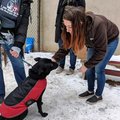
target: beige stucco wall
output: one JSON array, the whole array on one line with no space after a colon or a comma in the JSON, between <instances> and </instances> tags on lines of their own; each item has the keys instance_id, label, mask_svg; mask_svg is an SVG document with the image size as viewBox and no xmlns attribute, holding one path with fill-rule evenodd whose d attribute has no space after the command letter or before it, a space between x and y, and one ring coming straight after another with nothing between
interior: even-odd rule
<instances>
[{"instance_id":1,"label":"beige stucco wall","mask_svg":"<svg viewBox=\"0 0 120 120\"><path fill-rule=\"evenodd\" d=\"M40 46L41 50L48 51L56 51L58 47L58 46L54 41L54 33L55 29L54 24L55 26L55 20L57 8L57 5L59 0L41 0L41 22L40 20L41 25L40 30L41 28L40 37L41 35L40 39L41 45L40 43L41 47ZM120 30L120 12L119 14L120 8L120 0L86 0L87 10L87 11L91 11L90 10L95 12L96 13L105 15L105 16L118 25L118 26ZM119 54L120 54L120 44L119 46L116 53ZM35 4L33 8L36 9ZM38 0L34 0L35 2Z\"/></svg>"},{"instance_id":2,"label":"beige stucco wall","mask_svg":"<svg viewBox=\"0 0 120 120\"><path fill-rule=\"evenodd\" d=\"M57 45L54 41L54 30L55 32L54 28L55 30L54 23L55 25L55 20L57 5L58 0L51 0L53 1L47 0L41 0L41 46L42 50L47 51L55 51L57 49Z\"/></svg>"}]
</instances>

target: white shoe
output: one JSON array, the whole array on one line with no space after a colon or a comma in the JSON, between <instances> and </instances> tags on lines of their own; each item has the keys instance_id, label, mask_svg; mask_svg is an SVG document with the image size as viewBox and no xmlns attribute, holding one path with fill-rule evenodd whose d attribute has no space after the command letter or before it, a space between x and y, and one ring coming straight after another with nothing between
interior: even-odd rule
<instances>
[{"instance_id":1,"label":"white shoe","mask_svg":"<svg viewBox=\"0 0 120 120\"><path fill-rule=\"evenodd\" d=\"M56 71L56 74L60 74L64 69L61 67L59 65Z\"/></svg>"}]
</instances>

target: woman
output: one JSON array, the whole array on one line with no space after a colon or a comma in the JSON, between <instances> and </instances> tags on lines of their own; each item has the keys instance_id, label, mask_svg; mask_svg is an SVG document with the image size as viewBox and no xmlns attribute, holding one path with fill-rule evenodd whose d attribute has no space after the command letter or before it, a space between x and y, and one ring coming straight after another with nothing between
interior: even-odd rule
<instances>
[{"instance_id":1,"label":"woman","mask_svg":"<svg viewBox=\"0 0 120 120\"><path fill-rule=\"evenodd\" d=\"M100 100L102 100L102 96L105 83L105 68L111 57L114 53L117 47L118 43L118 39L119 31L117 26L109 20L103 16L101 15L95 15L94 13L90 12L84 14L79 7L66 6L63 16L63 23L64 25L62 33L63 45L55 54L52 58L54 62L55 61L58 61L62 59L68 52L67 50L68 48L72 48L75 54L84 47L84 43L87 47L87 60L84 64L80 69L80 72L85 73L86 73L86 77L88 82L88 90L85 92L79 95L79 97L87 97L92 95L94 95L85 101L88 103L95 103ZM97 76L97 87L96 91L94 90L95 84L95 73Z\"/></svg>"},{"instance_id":2,"label":"woman","mask_svg":"<svg viewBox=\"0 0 120 120\"><path fill-rule=\"evenodd\" d=\"M84 12L85 10L86 5L85 0L59 0L57 12L56 21L55 28L56 26L55 33L55 42L58 43L59 47L63 46L62 45L61 33L62 21L64 20L62 20L64 9L66 5L76 6L80 6L83 7ZM77 58L72 49L69 49L70 57L70 63L69 72L68 70L67 75L69 75L73 74L75 69L76 59ZM59 62L59 66L57 70L56 71L57 74L61 73L64 69L65 63L65 57Z\"/></svg>"},{"instance_id":3,"label":"woman","mask_svg":"<svg viewBox=\"0 0 120 120\"><path fill-rule=\"evenodd\" d=\"M29 22L30 10L30 5L32 1L33 0L0 0L0 44L4 49L10 60L11 61L14 73L17 84L23 83L21 82L26 78L25 73L24 67L22 59L23 55L22 54L22 49L25 42L27 31L28 26ZM3 74L1 58L1 51L0 53L0 103L2 102L5 96L5 87Z\"/></svg>"}]
</instances>

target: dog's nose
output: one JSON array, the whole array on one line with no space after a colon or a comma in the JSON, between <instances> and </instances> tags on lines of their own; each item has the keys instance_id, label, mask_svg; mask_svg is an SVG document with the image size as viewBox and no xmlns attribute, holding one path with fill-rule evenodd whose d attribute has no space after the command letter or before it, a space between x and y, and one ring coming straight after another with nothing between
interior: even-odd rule
<instances>
[{"instance_id":1,"label":"dog's nose","mask_svg":"<svg viewBox=\"0 0 120 120\"><path fill-rule=\"evenodd\" d=\"M53 66L53 69L56 69L58 66L59 65L55 62Z\"/></svg>"}]
</instances>

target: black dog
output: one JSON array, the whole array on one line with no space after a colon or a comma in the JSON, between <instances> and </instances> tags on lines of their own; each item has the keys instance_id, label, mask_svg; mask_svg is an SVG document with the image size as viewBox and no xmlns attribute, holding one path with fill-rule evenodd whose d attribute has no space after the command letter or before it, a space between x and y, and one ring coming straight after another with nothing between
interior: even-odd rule
<instances>
[{"instance_id":1,"label":"black dog","mask_svg":"<svg viewBox=\"0 0 120 120\"><path fill-rule=\"evenodd\" d=\"M42 112L42 97L43 93L45 90L47 84L46 77L50 72L58 67L58 64L54 62L53 63L50 59L44 58L36 58L37 63L30 69L29 70L29 75L24 82L20 85L14 90L10 93L1 105L0 108L0 120L23 120L26 116L28 112L28 106L29 106L35 102L37 102L38 112L44 117L45 117L49 114Z\"/></svg>"}]
</instances>

